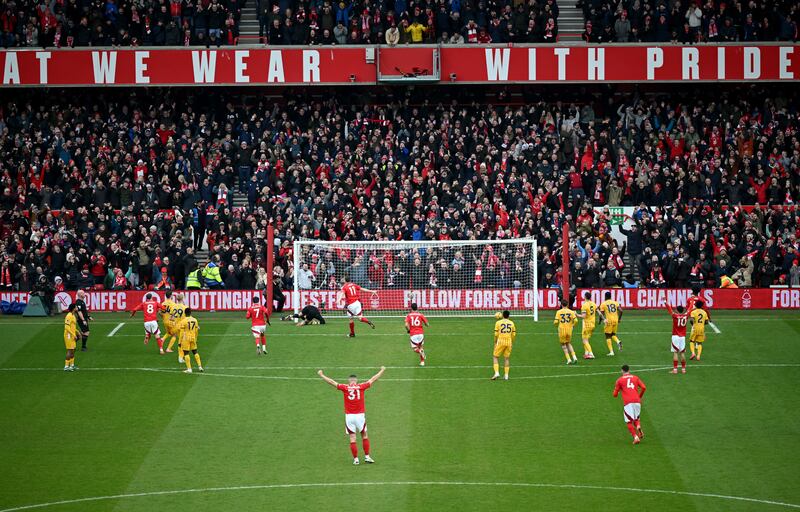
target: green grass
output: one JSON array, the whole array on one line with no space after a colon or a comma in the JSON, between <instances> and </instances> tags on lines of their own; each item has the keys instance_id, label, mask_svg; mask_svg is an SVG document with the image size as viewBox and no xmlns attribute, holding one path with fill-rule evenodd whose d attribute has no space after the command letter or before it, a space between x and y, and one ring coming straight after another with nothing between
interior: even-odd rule
<instances>
[{"instance_id":1,"label":"green grass","mask_svg":"<svg viewBox=\"0 0 800 512\"><path fill-rule=\"evenodd\" d=\"M257 358L246 321L238 314L202 314L200 348L207 374L184 375L174 356L159 356L154 345L142 346L141 317L131 321L124 315L95 315L89 353L77 353L78 372L63 373L62 319L0 318L0 511L32 504L68 501L42 510L67 511L419 510L632 510L731 511L788 509L765 500L800 506L800 488L796 481L800 464L800 399L794 389L800 378L800 358L796 349L800 318L795 312L714 313L721 334L710 333L701 364L690 364L688 375L668 375L670 320L666 312L628 313L620 326L625 350L615 358L606 358L602 333L592 339L598 360L566 368L547 311L539 324L521 317L510 382L490 382L491 319L434 319L425 339L430 366L418 369L400 319L377 319L377 331L360 328L356 340L345 339L346 324L341 321L299 329L281 322L270 330L270 355ZM366 379L383 364L389 370L367 395L367 411L375 465L353 467L343 429L342 395L316 378L316 367L341 380L353 370ZM628 362L649 386L643 405L644 443L633 447L622 420L621 403L610 396L621 363ZM77 502L70 500L141 493L145 495ZM744 497L763 501L742 501L686 493ZM113 338L106 335L124 320L125 324ZM663 494L633 489L676 491ZM151 494L186 490L198 492Z\"/></svg>"}]
</instances>

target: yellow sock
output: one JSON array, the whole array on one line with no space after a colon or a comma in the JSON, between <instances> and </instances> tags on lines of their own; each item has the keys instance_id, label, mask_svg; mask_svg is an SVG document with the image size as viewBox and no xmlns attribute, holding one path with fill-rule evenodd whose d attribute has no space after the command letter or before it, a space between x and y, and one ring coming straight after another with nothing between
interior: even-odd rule
<instances>
[{"instance_id":1,"label":"yellow sock","mask_svg":"<svg viewBox=\"0 0 800 512\"><path fill-rule=\"evenodd\" d=\"M169 343L167 349L168 350L172 350L173 347L177 339L175 336L172 336L168 335L167 338L169 339Z\"/></svg>"},{"instance_id":2,"label":"yellow sock","mask_svg":"<svg viewBox=\"0 0 800 512\"><path fill-rule=\"evenodd\" d=\"M198 366L198 367L202 367L201 359L199 353L195 353L194 356L196 362Z\"/></svg>"},{"instance_id":3,"label":"yellow sock","mask_svg":"<svg viewBox=\"0 0 800 512\"><path fill-rule=\"evenodd\" d=\"M571 360L571 356L566 352L565 351L564 355L567 362L570 362Z\"/></svg>"},{"instance_id":4,"label":"yellow sock","mask_svg":"<svg viewBox=\"0 0 800 512\"><path fill-rule=\"evenodd\" d=\"M620 341L619 339L615 334L612 338L614 342L619 343Z\"/></svg>"},{"instance_id":5,"label":"yellow sock","mask_svg":"<svg viewBox=\"0 0 800 512\"><path fill-rule=\"evenodd\" d=\"M74 357L69 360L69 362L70 366L74 366L75 360L75 358Z\"/></svg>"},{"instance_id":6,"label":"yellow sock","mask_svg":"<svg viewBox=\"0 0 800 512\"><path fill-rule=\"evenodd\" d=\"M70 359L65 359L65 367L69 367L70 363L69 365Z\"/></svg>"},{"instance_id":7,"label":"yellow sock","mask_svg":"<svg viewBox=\"0 0 800 512\"><path fill-rule=\"evenodd\" d=\"M499 363L493 363L493 369L496 375L497 374L499 373Z\"/></svg>"},{"instance_id":8,"label":"yellow sock","mask_svg":"<svg viewBox=\"0 0 800 512\"><path fill-rule=\"evenodd\" d=\"M703 344L702 343L698 343L697 346L697 358L699 359L702 353L703 348Z\"/></svg>"},{"instance_id":9,"label":"yellow sock","mask_svg":"<svg viewBox=\"0 0 800 512\"><path fill-rule=\"evenodd\" d=\"M692 355L694 355L696 354L695 347L695 342L691 342L690 340L690 351Z\"/></svg>"},{"instance_id":10,"label":"yellow sock","mask_svg":"<svg viewBox=\"0 0 800 512\"><path fill-rule=\"evenodd\" d=\"M184 359L184 352L179 345L178 351L179 357L180 359Z\"/></svg>"},{"instance_id":11,"label":"yellow sock","mask_svg":"<svg viewBox=\"0 0 800 512\"><path fill-rule=\"evenodd\" d=\"M184 360L186 366L188 370L191 370L192 368L191 362L191 358L189 357L185 357Z\"/></svg>"},{"instance_id":12,"label":"yellow sock","mask_svg":"<svg viewBox=\"0 0 800 512\"><path fill-rule=\"evenodd\" d=\"M504 366L504 372L505 376L507 376L509 375L510 367L511 366Z\"/></svg>"},{"instance_id":13,"label":"yellow sock","mask_svg":"<svg viewBox=\"0 0 800 512\"><path fill-rule=\"evenodd\" d=\"M583 344L585 351L585 353L590 354L592 354L593 353L592 348L589 342L588 341L584 341Z\"/></svg>"},{"instance_id":14,"label":"yellow sock","mask_svg":"<svg viewBox=\"0 0 800 512\"><path fill-rule=\"evenodd\" d=\"M612 353L613 351L613 346L611 338L607 338L606 341L609 353Z\"/></svg>"}]
</instances>

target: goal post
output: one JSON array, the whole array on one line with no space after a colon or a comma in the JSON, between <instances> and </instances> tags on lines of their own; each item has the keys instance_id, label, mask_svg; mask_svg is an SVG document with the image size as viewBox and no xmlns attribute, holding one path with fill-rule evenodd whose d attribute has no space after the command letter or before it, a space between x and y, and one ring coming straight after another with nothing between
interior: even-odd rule
<instances>
[{"instance_id":1,"label":"goal post","mask_svg":"<svg viewBox=\"0 0 800 512\"><path fill-rule=\"evenodd\" d=\"M311 304L322 308L330 314L343 310L344 304L340 289L345 276L362 287L376 293L362 292L361 301L367 317L400 317L405 315L413 302L428 316L455 317L486 316L507 309L514 315L531 316L537 321L540 302L538 279L537 242L534 237L502 240L468 241L340 241L296 240L293 246L293 291L291 295L291 306L297 314L306 305Z\"/></svg>"}]
</instances>

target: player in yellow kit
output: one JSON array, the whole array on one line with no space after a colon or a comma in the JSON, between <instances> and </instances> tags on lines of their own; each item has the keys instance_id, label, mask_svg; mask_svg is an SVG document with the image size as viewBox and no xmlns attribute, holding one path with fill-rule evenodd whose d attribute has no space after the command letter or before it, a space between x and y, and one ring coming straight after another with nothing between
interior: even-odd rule
<instances>
[{"instance_id":1,"label":"player in yellow kit","mask_svg":"<svg viewBox=\"0 0 800 512\"><path fill-rule=\"evenodd\" d=\"M584 359L595 359L590 342L590 340L596 327L596 321L597 305L590 298L590 292L584 292L582 305L579 317L583 319L582 332L582 341L584 348Z\"/></svg>"},{"instance_id":2,"label":"player in yellow kit","mask_svg":"<svg viewBox=\"0 0 800 512\"><path fill-rule=\"evenodd\" d=\"M578 314L569 308L569 303L565 300L561 300L561 308L555 313L554 325L558 326L558 337L568 365L578 363L577 357L571 343L573 330L574 326L578 323Z\"/></svg>"},{"instance_id":3,"label":"player in yellow kit","mask_svg":"<svg viewBox=\"0 0 800 512\"><path fill-rule=\"evenodd\" d=\"M186 367L185 373L192 373L192 369L190 353L192 353L197 364L200 372L204 371L200 357L197 348L197 342L199 331L199 324L196 318L192 317L192 309L187 307L183 312L183 318L179 321L178 328L180 340L180 347L184 355L184 359Z\"/></svg>"},{"instance_id":4,"label":"player in yellow kit","mask_svg":"<svg viewBox=\"0 0 800 512\"><path fill-rule=\"evenodd\" d=\"M164 338L165 343L169 340L169 344L166 352L170 353L173 352L172 347L174 344L177 337L175 333L175 326L172 317L172 310L175 304L172 298L172 291L168 290L165 293L165 297L160 306L160 311L165 330L167 334Z\"/></svg>"},{"instance_id":5,"label":"player in yellow kit","mask_svg":"<svg viewBox=\"0 0 800 512\"><path fill-rule=\"evenodd\" d=\"M183 295L179 293L175 295L175 301L172 306L171 311L171 320L173 327L175 336L168 346L167 351L170 352L174 342L178 339L179 335L177 327L183 317L184 312L187 307L183 302ZM184 355L179 342L178 347L178 363L184 363Z\"/></svg>"},{"instance_id":6,"label":"player in yellow kit","mask_svg":"<svg viewBox=\"0 0 800 512\"><path fill-rule=\"evenodd\" d=\"M77 319L74 312L76 307L74 303L68 305L68 312L65 317L64 324L64 340L66 351L64 371L74 371L76 368L74 363L76 344L78 333Z\"/></svg>"},{"instance_id":7,"label":"player in yellow kit","mask_svg":"<svg viewBox=\"0 0 800 512\"><path fill-rule=\"evenodd\" d=\"M617 336L618 328L622 313L622 309L617 301L611 300L611 293L607 291L604 295L604 300L599 307L599 311L605 324L604 330L607 346L609 351L608 356L615 356L612 342L616 342L617 348L620 352L622 349L622 343Z\"/></svg>"},{"instance_id":8,"label":"player in yellow kit","mask_svg":"<svg viewBox=\"0 0 800 512\"><path fill-rule=\"evenodd\" d=\"M510 356L516 336L516 328L514 322L510 320L510 312L506 310L502 312L502 318L495 323L494 332L493 366L494 372L492 380L499 379L499 357L504 357L504 379L508 381L510 366Z\"/></svg>"},{"instance_id":9,"label":"player in yellow kit","mask_svg":"<svg viewBox=\"0 0 800 512\"><path fill-rule=\"evenodd\" d=\"M690 314L690 321L692 325L690 337L690 349L691 355L690 359L699 361L701 356L705 339L705 327L710 321L710 316L703 308L705 303L701 300L696 300L695 307Z\"/></svg>"}]
</instances>

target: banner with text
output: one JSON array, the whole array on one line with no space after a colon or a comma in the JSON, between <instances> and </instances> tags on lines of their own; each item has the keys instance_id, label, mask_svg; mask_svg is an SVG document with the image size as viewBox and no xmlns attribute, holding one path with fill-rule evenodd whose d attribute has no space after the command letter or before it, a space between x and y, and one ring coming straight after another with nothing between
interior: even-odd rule
<instances>
[{"instance_id":1,"label":"banner with text","mask_svg":"<svg viewBox=\"0 0 800 512\"><path fill-rule=\"evenodd\" d=\"M381 290L375 295L362 293L362 301L365 311L394 311L408 309L413 301L423 310L464 311L533 310L534 291L527 289L428 289L424 290ZM699 297L712 309L800 309L800 288L784 289L703 289ZM667 306L685 305L691 290L685 289L583 289L579 290L579 298L587 290L594 302L601 303L606 291L626 309L659 309ZM252 304L252 298L263 294L259 290L191 290L179 292L185 295L184 303L198 311L243 311ZM92 311L103 312L126 311L143 301L146 294L151 292L160 301L164 292L126 291L88 291L87 306ZM324 306L324 311L344 309L344 300L338 290L304 290L299 293L299 308L307 305ZM539 309L559 309L560 289L539 289L538 293ZM29 294L23 292L0 292L0 301L27 303ZM63 311L74 299L75 292L60 292L55 295L55 303ZM287 291L285 308L290 310L294 308L293 293Z\"/></svg>"},{"instance_id":2,"label":"banner with text","mask_svg":"<svg viewBox=\"0 0 800 512\"><path fill-rule=\"evenodd\" d=\"M698 297L705 302L705 306L711 309L728 309L737 310L760 309L800 309L800 288L775 288L773 289L703 289ZM686 306L691 291L687 289L640 289L580 289L578 295L578 301L582 300L583 292L587 291L591 293L591 300L599 304L604 300L605 292L610 292L613 300L618 301L624 309L659 309L668 306Z\"/></svg>"},{"instance_id":3,"label":"banner with text","mask_svg":"<svg viewBox=\"0 0 800 512\"><path fill-rule=\"evenodd\" d=\"M796 81L800 76L800 59L797 45L787 44L686 46L682 45L522 46L478 45L437 47L417 45L398 47L308 47L203 49L199 48L63 49L29 49L0 51L0 65L3 86L110 86L200 85L377 84L379 66L382 77L396 79L400 75L425 77L431 70L434 59L438 59L442 84L538 82L546 83L728 81Z\"/></svg>"}]
</instances>

